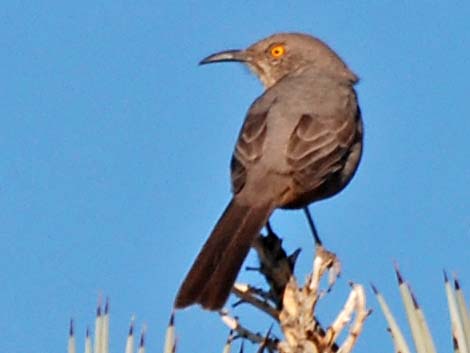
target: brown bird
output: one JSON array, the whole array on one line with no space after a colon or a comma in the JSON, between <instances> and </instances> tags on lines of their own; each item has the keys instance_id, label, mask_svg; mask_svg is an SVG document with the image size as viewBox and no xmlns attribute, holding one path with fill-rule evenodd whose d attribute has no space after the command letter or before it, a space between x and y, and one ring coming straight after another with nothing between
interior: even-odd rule
<instances>
[{"instance_id":1,"label":"brown bird","mask_svg":"<svg viewBox=\"0 0 470 353\"><path fill-rule=\"evenodd\" d=\"M296 33L282 33L273 35L254 44L245 50L232 50L216 53L202 60L201 64L229 61L244 62L262 81L266 90L250 107L239 135L231 161L231 174L233 197L200 252L180 288L174 304L177 309L197 303L210 310L219 310L226 301L237 275L253 241L267 222L273 211L278 208L293 209L302 208L313 202L330 197L338 193L349 183L357 168L361 157L363 137L361 115L353 85L359 80L335 52L320 40L309 35Z\"/></svg>"}]
</instances>

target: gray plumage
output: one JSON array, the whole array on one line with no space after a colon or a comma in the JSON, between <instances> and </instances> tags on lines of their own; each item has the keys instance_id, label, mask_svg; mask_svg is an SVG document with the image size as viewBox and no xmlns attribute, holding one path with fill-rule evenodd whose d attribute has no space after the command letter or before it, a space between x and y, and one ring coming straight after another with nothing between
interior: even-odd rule
<instances>
[{"instance_id":1,"label":"gray plumage","mask_svg":"<svg viewBox=\"0 0 470 353\"><path fill-rule=\"evenodd\" d=\"M295 33L284 33L271 36L256 43L245 50L232 50L214 54L203 60L202 64L224 61L238 61L246 63L265 85L266 91L251 105L239 135L231 163L231 172L233 197L198 256L180 288L175 301L175 307L180 308L197 303L210 310L220 309L224 304L254 238L260 231L276 208L302 208L313 202L335 195L347 185L356 171L362 153L362 122L354 86L358 79L328 46L319 40L308 35Z\"/></svg>"}]
</instances>

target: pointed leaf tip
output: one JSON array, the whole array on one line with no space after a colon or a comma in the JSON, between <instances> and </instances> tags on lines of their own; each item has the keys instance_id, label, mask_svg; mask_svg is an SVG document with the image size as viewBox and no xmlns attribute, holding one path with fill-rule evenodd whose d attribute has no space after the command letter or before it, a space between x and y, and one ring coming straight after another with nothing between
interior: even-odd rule
<instances>
[{"instance_id":1,"label":"pointed leaf tip","mask_svg":"<svg viewBox=\"0 0 470 353\"><path fill-rule=\"evenodd\" d=\"M404 281L402 276L399 270L397 265L395 263L395 270L397 278L398 284L400 285L404 283Z\"/></svg>"},{"instance_id":2,"label":"pointed leaf tip","mask_svg":"<svg viewBox=\"0 0 470 353\"><path fill-rule=\"evenodd\" d=\"M169 322L169 326L174 326L175 316L174 310L171 314Z\"/></svg>"},{"instance_id":3,"label":"pointed leaf tip","mask_svg":"<svg viewBox=\"0 0 470 353\"><path fill-rule=\"evenodd\" d=\"M291 267L291 269L293 269L297 260L298 257L301 251L301 248L297 248L293 253L288 256L288 260Z\"/></svg>"},{"instance_id":4,"label":"pointed leaf tip","mask_svg":"<svg viewBox=\"0 0 470 353\"><path fill-rule=\"evenodd\" d=\"M452 338L454 351L458 351L459 350L459 346L457 338L453 335L453 337Z\"/></svg>"},{"instance_id":5,"label":"pointed leaf tip","mask_svg":"<svg viewBox=\"0 0 470 353\"><path fill-rule=\"evenodd\" d=\"M370 283L370 285L375 295L378 295L379 293L379 292L376 286L372 283Z\"/></svg>"},{"instance_id":6,"label":"pointed leaf tip","mask_svg":"<svg viewBox=\"0 0 470 353\"><path fill-rule=\"evenodd\" d=\"M408 284L409 293L410 291L411 298L413 302L413 304L415 308L415 309L419 309L420 308L416 297L410 286Z\"/></svg>"},{"instance_id":7,"label":"pointed leaf tip","mask_svg":"<svg viewBox=\"0 0 470 353\"><path fill-rule=\"evenodd\" d=\"M70 337L74 336L74 323L73 319L70 319L69 331L69 335Z\"/></svg>"},{"instance_id":8,"label":"pointed leaf tip","mask_svg":"<svg viewBox=\"0 0 470 353\"><path fill-rule=\"evenodd\" d=\"M100 316L101 315L102 307L102 293L100 292L99 291L97 303L97 307L96 312L97 312L97 316Z\"/></svg>"},{"instance_id":9,"label":"pointed leaf tip","mask_svg":"<svg viewBox=\"0 0 470 353\"><path fill-rule=\"evenodd\" d=\"M458 279L456 277L454 280L454 287L456 291L460 290L460 284Z\"/></svg>"},{"instance_id":10,"label":"pointed leaf tip","mask_svg":"<svg viewBox=\"0 0 470 353\"><path fill-rule=\"evenodd\" d=\"M448 281L448 277L447 273L445 269L443 269L443 274L445 283L449 282Z\"/></svg>"},{"instance_id":11,"label":"pointed leaf tip","mask_svg":"<svg viewBox=\"0 0 470 353\"><path fill-rule=\"evenodd\" d=\"M106 297L105 307L104 309L104 313L105 315L109 313L109 297Z\"/></svg>"}]
</instances>

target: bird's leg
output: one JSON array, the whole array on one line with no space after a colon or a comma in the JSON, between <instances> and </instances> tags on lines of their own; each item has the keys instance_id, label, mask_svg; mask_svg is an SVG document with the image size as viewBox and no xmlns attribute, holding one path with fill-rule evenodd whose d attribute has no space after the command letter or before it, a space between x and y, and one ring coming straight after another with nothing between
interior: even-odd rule
<instances>
[{"instance_id":1,"label":"bird's leg","mask_svg":"<svg viewBox=\"0 0 470 353\"><path fill-rule=\"evenodd\" d=\"M320 239L308 207L304 207L304 211L306 215L307 219L314 238L316 251L316 258L321 258L324 265L324 267L314 267L311 278L309 287L313 291L317 291L320 283L320 279L325 271L329 271L328 288L325 293L329 292L339 276L341 271L341 264L339 260L336 255L332 252L323 247L322 243Z\"/></svg>"},{"instance_id":2,"label":"bird's leg","mask_svg":"<svg viewBox=\"0 0 470 353\"><path fill-rule=\"evenodd\" d=\"M315 245L317 246L321 246L322 244L322 242L320 238L317 230L314 223L313 219L309 210L308 206L307 206L303 208L304 211L310 228L313 236L314 237Z\"/></svg>"}]
</instances>

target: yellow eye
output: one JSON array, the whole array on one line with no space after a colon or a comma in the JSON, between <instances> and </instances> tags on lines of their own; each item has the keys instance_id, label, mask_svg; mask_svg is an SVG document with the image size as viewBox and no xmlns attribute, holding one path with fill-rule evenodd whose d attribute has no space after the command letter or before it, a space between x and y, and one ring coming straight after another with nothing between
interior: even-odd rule
<instances>
[{"instance_id":1,"label":"yellow eye","mask_svg":"<svg viewBox=\"0 0 470 353\"><path fill-rule=\"evenodd\" d=\"M271 48L270 51L271 56L275 58L279 58L283 56L285 53L285 49L284 45L279 45L281 44L277 45L276 45Z\"/></svg>"}]
</instances>

